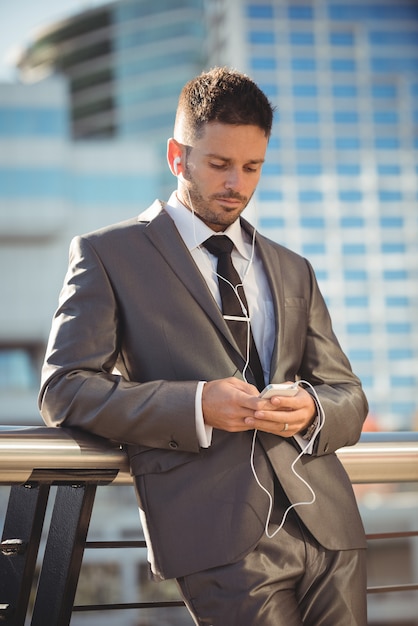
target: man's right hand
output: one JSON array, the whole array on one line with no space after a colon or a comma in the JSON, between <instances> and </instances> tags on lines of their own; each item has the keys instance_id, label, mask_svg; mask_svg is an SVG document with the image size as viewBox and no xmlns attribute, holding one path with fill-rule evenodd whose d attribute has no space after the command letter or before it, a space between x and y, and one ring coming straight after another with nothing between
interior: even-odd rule
<instances>
[{"instance_id":1,"label":"man's right hand","mask_svg":"<svg viewBox=\"0 0 418 626\"><path fill-rule=\"evenodd\" d=\"M215 428L231 432L238 432L252 430L254 426L245 424L245 418L254 416L254 412L260 407L259 391L255 386L246 382L233 377L216 380L205 383L202 394L202 405L204 420L206 424Z\"/></svg>"}]
</instances>

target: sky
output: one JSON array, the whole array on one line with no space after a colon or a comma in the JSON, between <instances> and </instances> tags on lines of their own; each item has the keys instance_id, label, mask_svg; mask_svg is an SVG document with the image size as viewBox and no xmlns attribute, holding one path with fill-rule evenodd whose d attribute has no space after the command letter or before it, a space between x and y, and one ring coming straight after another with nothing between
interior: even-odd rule
<instances>
[{"instance_id":1,"label":"sky","mask_svg":"<svg viewBox=\"0 0 418 626\"><path fill-rule=\"evenodd\" d=\"M13 68L12 60L20 46L24 48L33 38L33 33L42 27L73 14L106 3L111 0L0 0L0 82L16 80L16 72Z\"/></svg>"}]
</instances>

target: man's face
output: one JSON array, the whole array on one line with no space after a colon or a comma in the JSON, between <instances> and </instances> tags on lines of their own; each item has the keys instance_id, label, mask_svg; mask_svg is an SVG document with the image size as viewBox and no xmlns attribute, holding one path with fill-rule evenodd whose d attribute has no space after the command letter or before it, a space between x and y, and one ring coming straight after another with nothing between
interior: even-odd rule
<instances>
[{"instance_id":1,"label":"man's face","mask_svg":"<svg viewBox=\"0 0 418 626\"><path fill-rule=\"evenodd\" d=\"M203 137L196 139L187 156L183 154L184 171L178 190L179 200L215 231L222 231L235 221L246 207L254 192L259 180L267 146L268 140L261 128L251 125L234 125L211 122L205 126Z\"/></svg>"}]
</instances>

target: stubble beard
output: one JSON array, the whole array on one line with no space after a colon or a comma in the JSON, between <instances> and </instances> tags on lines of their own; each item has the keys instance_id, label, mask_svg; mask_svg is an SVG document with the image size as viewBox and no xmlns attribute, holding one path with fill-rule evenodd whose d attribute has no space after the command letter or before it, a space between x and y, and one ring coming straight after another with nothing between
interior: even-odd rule
<instances>
[{"instance_id":1,"label":"stubble beard","mask_svg":"<svg viewBox=\"0 0 418 626\"><path fill-rule=\"evenodd\" d=\"M183 182L184 191L181 193L183 203L189 210L210 227L215 226L221 227L223 230L236 221L248 204L250 199L237 193L232 190L226 191L221 194L214 194L205 199L202 195L188 168L185 173L187 177ZM214 202L219 206L219 199L228 199L226 198L238 200L243 204L241 208L223 206L217 211L211 208L211 203Z\"/></svg>"}]
</instances>

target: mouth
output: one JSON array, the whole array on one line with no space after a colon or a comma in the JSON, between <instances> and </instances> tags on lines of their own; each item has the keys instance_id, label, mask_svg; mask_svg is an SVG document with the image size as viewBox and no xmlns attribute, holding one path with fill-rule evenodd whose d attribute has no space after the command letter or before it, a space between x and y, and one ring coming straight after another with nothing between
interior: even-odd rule
<instances>
[{"instance_id":1,"label":"mouth","mask_svg":"<svg viewBox=\"0 0 418 626\"><path fill-rule=\"evenodd\" d=\"M219 204L223 206L227 207L231 209L238 208L242 207L244 205L245 207L244 199L240 197L238 197L240 198L227 196L221 197L218 196L216 199Z\"/></svg>"}]
</instances>

